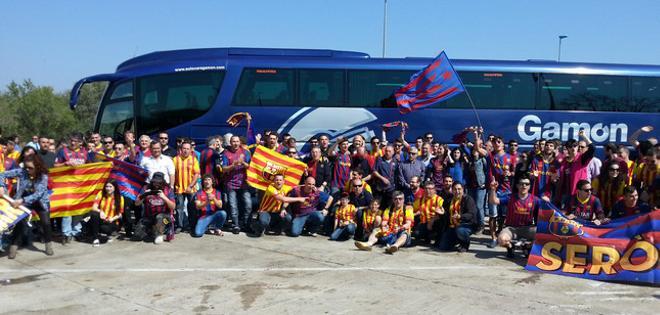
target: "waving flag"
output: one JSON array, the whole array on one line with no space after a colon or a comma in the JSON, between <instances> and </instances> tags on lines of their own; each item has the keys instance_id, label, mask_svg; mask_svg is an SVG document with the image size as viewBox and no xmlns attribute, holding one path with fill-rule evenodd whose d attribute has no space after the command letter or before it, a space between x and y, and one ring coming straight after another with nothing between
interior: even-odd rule
<instances>
[{"instance_id":1,"label":"waving flag","mask_svg":"<svg viewBox=\"0 0 660 315\"><path fill-rule=\"evenodd\" d=\"M29 215L28 209L24 210L17 208L13 208L8 200L3 199L5 198L0 198L0 233L10 229L16 224L25 218Z\"/></svg>"},{"instance_id":2,"label":"waving flag","mask_svg":"<svg viewBox=\"0 0 660 315\"><path fill-rule=\"evenodd\" d=\"M284 185L291 188L298 185L305 170L306 165L298 160L291 158L262 146L257 146L251 160L247 173L248 178L247 180L249 185L260 190L265 190L273 181L276 174L284 174Z\"/></svg>"},{"instance_id":3,"label":"waving flag","mask_svg":"<svg viewBox=\"0 0 660 315\"><path fill-rule=\"evenodd\" d=\"M111 161L113 166L109 177L117 182L121 195L132 200L135 200L141 189L145 184L148 177L148 171L145 169L133 164L129 163L97 153L96 158L99 161Z\"/></svg>"},{"instance_id":4,"label":"waving flag","mask_svg":"<svg viewBox=\"0 0 660 315\"><path fill-rule=\"evenodd\" d=\"M75 166L60 167L49 169L49 186L52 191L50 198L50 210L51 218L80 215L84 214L91 210L95 197L103 188L110 175L113 166L111 162L100 162Z\"/></svg>"},{"instance_id":5,"label":"waving flag","mask_svg":"<svg viewBox=\"0 0 660 315\"><path fill-rule=\"evenodd\" d=\"M465 90L458 75L451 64L444 51L433 60L433 62L412 76L409 83L395 91L394 95L401 114L408 113L431 105L437 102L443 101L455 96Z\"/></svg>"},{"instance_id":6,"label":"waving flag","mask_svg":"<svg viewBox=\"0 0 660 315\"><path fill-rule=\"evenodd\" d=\"M656 284L660 284L660 270L658 264L658 248L660 244L660 210L620 219L601 226L596 226L589 222L567 219L549 203L545 201L540 212L535 240L525 269L589 279Z\"/></svg>"}]
</instances>

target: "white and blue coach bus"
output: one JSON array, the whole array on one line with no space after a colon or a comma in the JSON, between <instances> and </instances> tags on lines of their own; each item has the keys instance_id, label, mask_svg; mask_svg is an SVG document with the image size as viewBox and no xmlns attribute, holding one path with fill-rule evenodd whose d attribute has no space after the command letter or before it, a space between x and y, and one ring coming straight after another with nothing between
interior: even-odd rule
<instances>
[{"instance_id":1,"label":"white and blue coach bus","mask_svg":"<svg viewBox=\"0 0 660 315\"><path fill-rule=\"evenodd\" d=\"M119 65L115 73L90 76L77 82L72 91L70 105L74 109L82 84L106 80L109 84L100 105L94 128L98 132L117 137L130 128L140 134L153 134L164 129L173 137L191 137L201 144L207 136L237 131L224 122L232 113L246 111L251 113L256 132L268 129L290 134L301 143L321 133L329 134L331 138L361 134L367 137L380 134L380 124L404 119L409 124L408 141L431 130L438 140L449 143L452 136L467 126L477 124L475 115L464 93L452 99L406 115L400 115L392 98L393 90L408 82L411 75L431 62L433 58L373 58L363 52L299 49L213 48L155 52L130 59ZM540 138L574 139L582 128L596 144L611 142L625 143L628 135L644 125L658 126L660 105L660 66L539 61L456 60L453 63L474 102L486 132L500 135L528 145ZM657 127L650 136L659 137Z\"/></svg>"}]
</instances>

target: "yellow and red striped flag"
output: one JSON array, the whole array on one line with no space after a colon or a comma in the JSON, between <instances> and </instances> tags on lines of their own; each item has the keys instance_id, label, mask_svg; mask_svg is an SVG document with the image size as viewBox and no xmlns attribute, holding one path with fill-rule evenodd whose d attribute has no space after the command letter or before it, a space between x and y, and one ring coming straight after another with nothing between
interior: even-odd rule
<instances>
[{"instance_id":1,"label":"yellow and red striped flag","mask_svg":"<svg viewBox=\"0 0 660 315\"><path fill-rule=\"evenodd\" d=\"M275 175L283 173L285 182L283 186L292 188L298 185L305 170L306 165L298 160L288 157L275 151L262 146L257 146L251 160L247 173L247 180L249 185L257 189L264 190L273 182Z\"/></svg>"},{"instance_id":2,"label":"yellow and red striped flag","mask_svg":"<svg viewBox=\"0 0 660 315\"><path fill-rule=\"evenodd\" d=\"M60 167L49 169L49 187L52 191L50 198L50 218L80 215L84 214L91 210L95 197L103 188L110 175L113 166L112 162L98 162L84 165Z\"/></svg>"},{"instance_id":3,"label":"yellow and red striped flag","mask_svg":"<svg viewBox=\"0 0 660 315\"><path fill-rule=\"evenodd\" d=\"M1 233L11 228L19 222L30 214L28 209L24 208L15 208L11 206L10 202L3 197L0 197L0 233Z\"/></svg>"}]
</instances>

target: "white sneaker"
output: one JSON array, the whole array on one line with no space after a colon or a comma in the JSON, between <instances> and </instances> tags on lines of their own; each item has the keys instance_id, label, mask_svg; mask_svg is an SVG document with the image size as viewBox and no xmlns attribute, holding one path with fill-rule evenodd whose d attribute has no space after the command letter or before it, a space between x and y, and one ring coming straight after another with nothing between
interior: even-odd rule
<instances>
[{"instance_id":1,"label":"white sneaker","mask_svg":"<svg viewBox=\"0 0 660 315\"><path fill-rule=\"evenodd\" d=\"M154 240L154 244L158 245L163 243L164 239L163 236L157 236Z\"/></svg>"},{"instance_id":2,"label":"white sneaker","mask_svg":"<svg viewBox=\"0 0 660 315\"><path fill-rule=\"evenodd\" d=\"M94 239L93 242L93 247L98 247L100 246L100 242L99 239Z\"/></svg>"}]
</instances>

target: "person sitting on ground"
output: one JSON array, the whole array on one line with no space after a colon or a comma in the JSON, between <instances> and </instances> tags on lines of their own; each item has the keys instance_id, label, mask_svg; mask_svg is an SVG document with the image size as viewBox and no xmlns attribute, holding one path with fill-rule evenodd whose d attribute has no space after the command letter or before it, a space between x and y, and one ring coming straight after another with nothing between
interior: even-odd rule
<instances>
[{"instance_id":1,"label":"person sitting on ground","mask_svg":"<svg viewBox=\"0 0 660 315\"><path fill-rule=\"evenodd\" d=\"M394 191L392 194L392 206L384 211L382 217L381 229L374 229L370 235L367 242L356 241L355 246L361 250L371 250L374 245L379 242L386 244L386 253L393 254L401 247L409 246L411 243L411 231L414 219L412 206L406 206L404 203L404 194L400 191Z\"/></svg>"},{"instance_id":2,"label":"person sitting on ground","mask_svg":"<svg viewBox=\"0 0 660 315\"><path fill-rule=\"evenodd\" d=\"M637 188L634 186L628 186L624 188L624 195L623 199L614 204L614 206L612 210L611 219L617 219L631 216L642 213L647 213L651 211L650 205L639 201L639 194Z\"/></svg>"},{"instance_id":3,"label":"person sitting on ground","mask_svg":"<svg viewBox=\"0 0 660 315\"><path fill-rule=\"evenodd\" d=\"M268 186L265 192L258 209L258 218L252 220L251 227L255 236L260 237L268 229L279 235L290 222L291 218L284 209L289 202L305 202L305 198L301 197L286 197L291 190L290 186L284 186L284 174L275 175L273 183Z\"/></svg>"},{"instance_id":4,"label":"person sitting on ground","mask_svg":"<svg viewBox=\"0 0 660 315\"><path fill-rule=\"evenodd\" d=\"M355 234L356 226L355 220L356 216L356 209L355 205L349 203L350 199L349 193L345 192L341 195L339 208L336 211L335 216L334 229L329 239L334 241L345 240L350 239Z\"/></svg>"},{"instance_id":5,"label":"person sitting on ground","mask_svg":"<svg viewBox=\"0 0 660 315\"><path fill-rule=\"evenodd\" d=\"M541 199L531 194L530 189L531 182L530 178L526 173L519 176L516 186L518 193L498 197L495 192L498 186L498 182L492 182L490 187L489 200L490 204L506 206L507 211L507 215L504 223L506 227L504 227L498 236L498 244L507 249L507 257L514 258L514 241L524 239L532 243L536 233L536 219L541 203Z\"/></svg>"},{"instance_id":6,"label":"person sitting on ground","mask_svg":"<svg viewBox=\"0 0 660 315\"><path fill-rule=\"evenodd\" d=\"M98 247L102 243L106 243L113 232L117 231L121 228L119 224L125 207L124 199L121 195L116 181L111 179L106 182L103 190L96 195L92 209L89 213L89 219L88 227L90 230L93 247ZM100 231L107 236L100 237Z\"/></svg>"},{"instance_id":7,"label":"person sitting on ground","mask_svg":"<svg viewBox=\"0 0 660 315\"><path fill-rule=\"evenodd\" d=\"M221 229L225 222L227 217L227 213L221 209L223 205L222 200L221 193L215 189L215 180L212 173L208 173L202 176L202 189L196 192L193 199L195 207L199 210L199 216L197 222L194 228L194 233L196 237L201 237L207 230L210 225L214 225L214 229L210 233L221 236L224 234Z\"/></svg>"},{"instance_id":8,"label":"person sitting on ground","mask_svg":"<svg viewBox=\"0 0 660 315\"><path fill-rule=\"evenodd\" d=\"M142 240L149 234L153 236L154 244L161 244L165 239L166 232L167 234L167 239L171 240L174 234L173 225L173 214L175 207L175 196L171 188L165 181L165 174L156 171L153 175L149 184L145 186L137 197L135 203L136 206L144 205L144 215L135 231L135 235L137 239Z\"/></svg>"},{"instance_id":9,"label":"person sitting on ground","mask_svg":"<svg viewBox=\"0 0 660 315\"><path fill-rule=\"evenodd\" d=\"M576 195L572 196L568 203L564 213L570 221L577 218L594 223L596 225L600 225L605 218L604 213L600 199L594 195L591 183L587 180L579 180L577 184Z\"/></svg>"},{"instance_id":10,"label":"person sitting on ground","mask_svg":"<svg viewBox=\"0 0 660 315\"><path fill-rule=\"evenodd\" d=\"M476 204L472 197L466 194L463 184L459 182L453 182L453 197L450 202L450 209L447 215L449 222L449 228L445 230L444 234L438 247L441 250L453 250L458 242L458 251L462 253L468 251L470 244L470 235L475 233L479 225Z\"/></svg>"},{"instance_id":11,"label":"person sitting on ground","mask_svg":"<svg viewBox=\"0 0 660 315\"><path fill-rule=\"evenodd\" d=\"M369 204L369 208L362 212L361 225L363 232L362 236L356 234L356 240L366 241L369 235L371 235L374 231L379 230L381 225L382 219L382 214L380 208L380 199L372 199Z\"/></svg>"}]
</instances>

